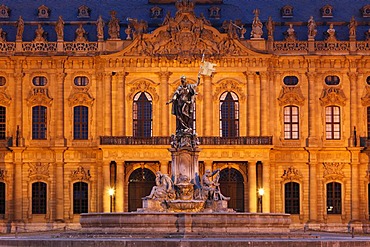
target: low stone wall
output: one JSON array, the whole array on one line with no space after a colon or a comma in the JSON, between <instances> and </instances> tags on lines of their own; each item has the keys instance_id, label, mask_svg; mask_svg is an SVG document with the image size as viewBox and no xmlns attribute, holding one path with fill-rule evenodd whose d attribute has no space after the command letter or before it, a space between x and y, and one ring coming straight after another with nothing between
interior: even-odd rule
<instances>
[{"instance_id":1,"label":"low stone wall","mask_svg":"<svg viewBox=\"0 0 370 247\"><path fill-rule=\"evenodd\" d=\"M201 237L216 236L222 235L223 237L232 236L242 236L254 233L289 233L290 218L290 214L269 214L247 213L148 213L133 212L129 213L90 213L81 215L80 222L83 232L97 232L118 233L130 236L163 237L176 237L197 236Z\"/></svg>"}]
</instances>

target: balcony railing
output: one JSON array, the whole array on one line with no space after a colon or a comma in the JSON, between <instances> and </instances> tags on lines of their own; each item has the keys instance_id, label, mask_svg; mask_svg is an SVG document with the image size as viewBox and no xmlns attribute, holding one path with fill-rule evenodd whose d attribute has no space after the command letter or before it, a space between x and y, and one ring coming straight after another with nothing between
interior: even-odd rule
<instances>
[{"instance_id":1,"label":"balcony railing","mask_svg":"<svg viewBox=\"0 0 370 247\"><path fill-rule=\"evenodd\" d=\"M257 137L235 137L231 138L225 137L199 137L200 145L272 145L272 136L261 136ZM100 136L100 145L170 145L171 137L154 137L142 138L126 136Z\"/></svg>"}]
</instances>

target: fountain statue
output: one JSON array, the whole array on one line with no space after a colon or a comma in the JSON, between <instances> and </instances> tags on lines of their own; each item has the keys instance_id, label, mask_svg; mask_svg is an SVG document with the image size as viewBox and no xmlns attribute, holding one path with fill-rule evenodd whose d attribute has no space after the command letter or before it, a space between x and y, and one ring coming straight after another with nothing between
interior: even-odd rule
<instances>
[{"instance_id":1,"label":"fountain statue","mask_svg":"<svg viewBox=\"0 0 370 247\"><path fill-rule=\"evenodd\" d=\"M197 82L193 84L188 83L185 75L181 76L180 80L180 84L167 104L172 104L172 114L176 116L176 133L171 135L171 148L168 150L172 153L171 182L169 182L169 176L158 172L157 173L156 185L154 186L150 195L143 198L143 208L138 211L181 212L211 212L228 211L233 210L227 208L229 198L221 194L219 183L220 170L213 171L207 170L200 180L199 171L198 158L200 150L199 146L199 141L193 128L194 120L194 112L195 98L197 94L196 88L200 83L201 75L213 75L207 70L215 65L205 61L203 56L201 69L198 74Z\"/></svg>"}]
</instances>

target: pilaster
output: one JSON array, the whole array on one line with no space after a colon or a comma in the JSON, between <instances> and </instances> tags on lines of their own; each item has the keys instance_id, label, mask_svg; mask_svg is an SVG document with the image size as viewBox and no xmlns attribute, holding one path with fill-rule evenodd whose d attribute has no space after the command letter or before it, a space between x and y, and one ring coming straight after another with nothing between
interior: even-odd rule
<instances>
[{"instance_id":1,"label":"pilaster","mask_svg":"<svg viewBox=\"0 0 370 247\"><path fill-rule=\"evenodd\" d=\"M256 174L256 161L251 161L249 162L248 163L249 167L248 168L248 172L249 190L249 211L252 213L256 213L257 211L257 186L256 181L257 183Z\"/></svg>"},{"instance_id":2,"label":"pilaster","mask_svg":"<svg viewBox=\"0 0 370 247\"><path fill-rule=\"evenodd\" d=\"M160 126L160 135L163 136L169 136L169 114L169 107L166 107L166 103L169 99L169 94L168 83L169 79L172 74L172 72L165 71L163 72L158 72L157 75L159 76L160 84L160 94L159 105L161 116L159 121Z\"/></svg>"},{"instance_id":3,"label":"pilaster","mask_svg":"<svg viewBox=\"0 0 370 247\"><path fill-rule=\"evenodd\" d=\"M212 136L214 135L213 128L213 112L212 91L212 81L211 77L207 76L202 76L202 81L204 82L203 89L204 103L203 101L204 107L203 116L203 136Z\"/></svg>"}]
</instances>

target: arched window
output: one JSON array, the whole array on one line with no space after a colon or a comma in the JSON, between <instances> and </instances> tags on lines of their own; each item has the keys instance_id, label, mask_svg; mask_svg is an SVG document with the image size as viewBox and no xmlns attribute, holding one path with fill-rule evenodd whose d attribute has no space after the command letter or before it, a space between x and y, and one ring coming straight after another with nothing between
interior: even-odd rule
<instances>
[{"instance_id":1,"label":"arched window","mask_svg":"<svg viewBox=\"0 0 370 247\"><path fill-rule=\"evenodd\" d=\"M151 137L152 135L152 97L146 92L141 92L137 94L136 94L134 98L133 107L133 136L136 137Z\"/></svg>"},{"instance_id":2,"label":"arched window","mask_svg":"<svg viewBox=\"0 0 370 247\"><path fill-rule=\"evenodd\" d=\"M340 78L338 76L330 75L328 76L326 76L325 81L326 85L332 86L335 85L339 85L340 81Z\"/></svg>"},{"instance_id":3,"label":"arched window","mask_svg":"<svg viewBox=\"0 0 370 247\"><path fill-rule=\"evenodd\" d=\"M34 86L45 86L47 84L47 80L46 77L42 76L37 76L35 77L34 77L32 81Z\"/></svg>"},{"instance_id":4,"label":"arched window","mask_svg":"<svg viewBox=\"0 0 370 247\"><path fill-rule=\"evenodd\" d=\"M341 125L340 118L341 118L340 113L340 107L336 106L330 106L326 107L326 139L329 140L340 140L341 136L340 130L341 132L340 125Z\"/></svg>"},{"instance_id":5,"label":"arched window","mask_svg":"<svg viewBox=\"0 0 370 247\"><path fill-rule=\"evenodd\" d=\"M46 183L42 182L36 182L32 184L32 214L46 214L47 202L47 187Z\"/></svg>"},{"instance_id":6,"label":"arched window","mask_svg":"<svg viewBox=\"0 0 370 247\"><path fill-rule=\"evenodd\" d=\"M89 82L88 78L85 76L78 76L76 77L75 77L74 81L74 85L77 86L87 86Z\"/></svg>"},{"instance_id":7,"label":"arched window","mask_svg":"<svg viewBox=\"0 0 370 247\"><path fill-rule=\"evenodd\" d=\"M235 137L239 136L239 104L237 95L233 92L226 92L221 95L220 100L220 136L223 137Z\"/></svg>"},{"instance_id":8,"label":"arched window","mask_svg":"<svg viewBox=\"0 0 370 247\"><path fill-rule=\"evenodd\" d=\"M75 106L74 109L74 123L73 121L74 127L74 139L80 140L84 140L88 139L88 107L84 106Z\"/></svg>"},{"instance_id":9,"label":"arched window","mask_svg":"<svg viewBox=\"0 0 370 247\"><path fill-rule=\"evenodd\" d=\"M6 108L2 106L0 106L0 140L5 140L6 138Z\"/></svg>"},{"instance_id":10,"label":"arched window","mask_svg":"<svg viewBox=\"0 0 370 247\"><path fill-rule=\"evenodd\" d=\"M0 214L5 214L6 202L6 189L5 189L6 187L4 182L0 182Z\"/></svg>"},{"instance_id":11,"label":"arched window","mask_svg":"<svg viewBox=\"0 0 370 247\"><path fill-rule=\"evenodd\" d=\"M289 140L295 140L299 139L299 108L296 106L288 106L284 107L284 139Z\"/></svg>"},{"instance_id":12,"label":"arched window","mask_svg":"<svg viewBox=\"0 0 370 247\"><path fill-rule=\"evenodd\" d=\"M370 77L369 75L366 79L367 86L368 85L370 85Z\"/></svg>"},{"instance_id":13,"label":"arched window","mask_svg":"<svg viewBox=\"0 0 370 247\"><path fill-rule=\"evenodd\" d=\"M300 187L299 183L293 182L289 182L284 185L285 191L285 213L294 214L299 214L300 212Z\"/></svg>"},{"instance_id":14,"label":"arched window","mask_svg":"<svg viewBox=\"0 0 370 247\"><path fill-rule=\"evenodd\" d=\"M228 168L222 170L221 169L219 183L220 181L220 190L223 195L227 197L230 197L229 206L229 207L234 209L237 212L244 212L244 180L242 174L237 170L233 168Z\"/></svg>"},{"instance_id":15,"label":"arched window","mask_svg":"<svg viewBox=\"0 0 370 247\"><path fill-rule=\"evenodd\" d=\"M327 214L341 214L342 205L341 204L342 192L341 194L342 189L341 188L341 184L337 182L331 182L326 185L327 199Z\"/></svg>"},{"instance_id":16,"label":"arched window","mask_svg":"<svg viewBox=\"0 0 370 247\"><path fill-rule=\"evenodd\" d=\"M85 182L77 182L73 184L73 213L76 214L87 213L88 211L88 184Z\"/></svg>"},{"instance_id":17,"label":"arched window","mask_svg":"<svg viewBox=\"0 0 370 247\"><path fill-rule=\"evenodd\" d=\"M142 198L149 195L153 186L155 185L155 175L153 172L146 168L143 169L139 168L132 172L129 178L129 186L128 184L129 194L128 211L136 211L137 209L142 207Z\"/></svg>"},{"instance_id":18,"label":"arched window","mask_svg":"<svg viewBox=\"0 0 370 247\"><path fill-rule=\"evenodd\" d=\"M43 106L34 106L32 109L32 139L46 139L47 137L47 108Z\"/></svg>"}]
</instances>

